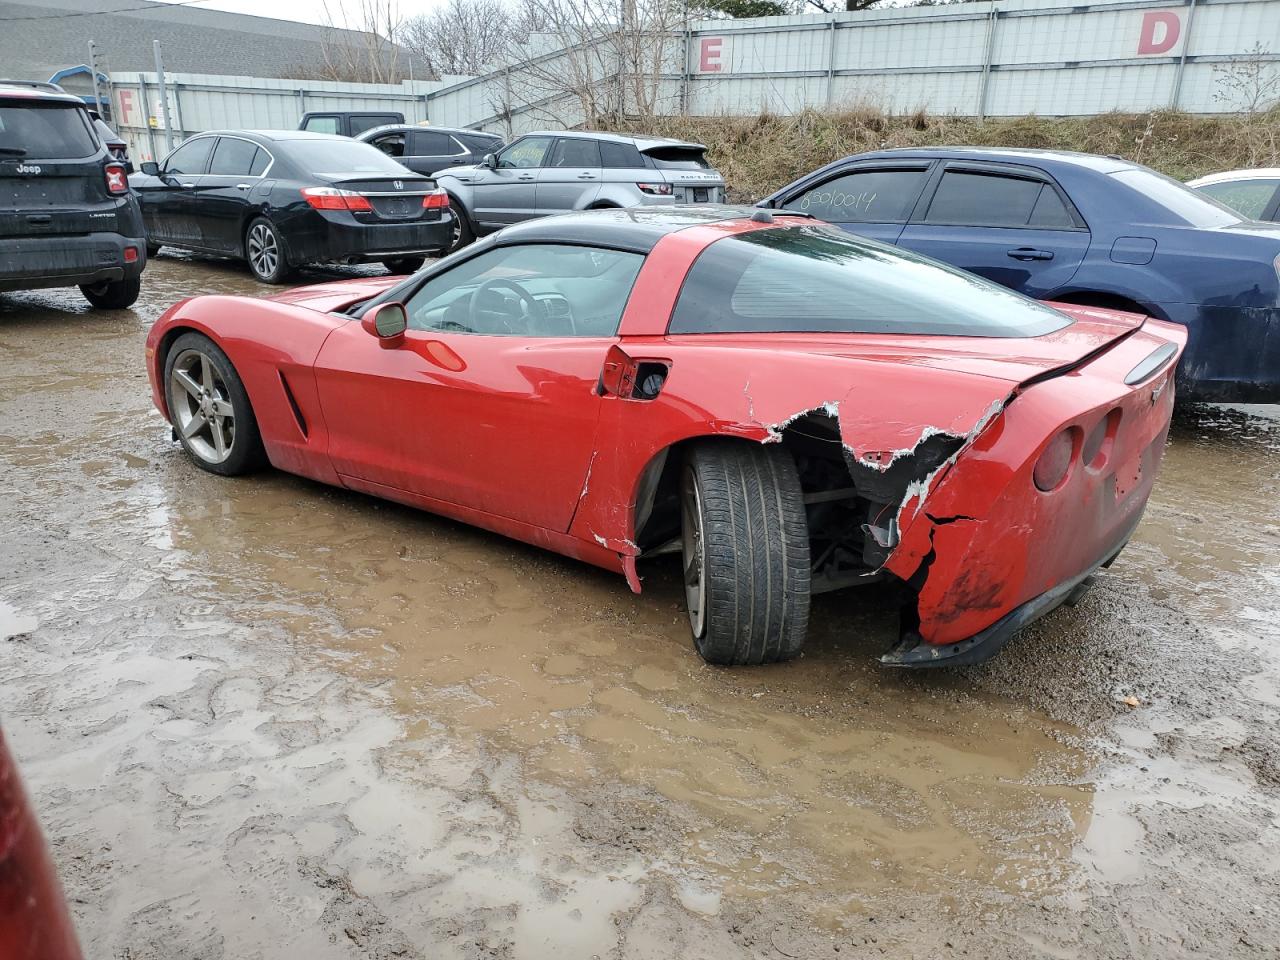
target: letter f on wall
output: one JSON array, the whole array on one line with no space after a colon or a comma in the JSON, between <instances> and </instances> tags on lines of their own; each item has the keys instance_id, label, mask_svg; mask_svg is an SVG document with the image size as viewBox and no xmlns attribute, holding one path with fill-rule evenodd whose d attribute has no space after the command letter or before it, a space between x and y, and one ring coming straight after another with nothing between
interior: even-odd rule
<instances>
[{"instance_id":1,"label":"letter f on wall","mask_svg":"<svg viewBox=\"0 0 1280 960\"><path fill-rule=\"evenodd\" d=\"M1179 14L1171 11L1144 12L1139 41L1137 55L1154 55L1168 52L1176 45L1180 37L1181 24Z\"/></svg>"}]
</instances>

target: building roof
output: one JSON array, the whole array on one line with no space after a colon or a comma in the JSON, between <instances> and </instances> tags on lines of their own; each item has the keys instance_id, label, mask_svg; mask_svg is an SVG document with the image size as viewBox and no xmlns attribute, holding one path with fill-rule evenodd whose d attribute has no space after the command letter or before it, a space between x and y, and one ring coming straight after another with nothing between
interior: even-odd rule
<instances>
[{"instance_id":1,"label":"building roof","mask_svg":"<svg viewBox=\"0 0 1280 960\"><path fill-rule=\"evenodd\" d=\"M362 32L145 0L0 0L0 62L7 77L46 80L61 69L87 62L89 40L95 41L101 70L148 72L154 70L153 41L160 40L166 70L175 72L272 77L313 77L335 50L350 47L365 53L367 35ZM415 74L428 75L420 60L413 65ZM401 48L397 53L402 59L410 55ZM344 52L339 59L346 62L350 55Z\"/></svg>"}]
</instances>

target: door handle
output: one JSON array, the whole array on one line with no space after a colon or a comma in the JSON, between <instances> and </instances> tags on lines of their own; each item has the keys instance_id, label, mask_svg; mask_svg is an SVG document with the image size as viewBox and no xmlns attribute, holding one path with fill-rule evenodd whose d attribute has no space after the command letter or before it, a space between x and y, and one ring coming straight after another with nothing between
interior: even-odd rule
<instances>
[{"instance_id":1,"label":"door handle","mask_svg":"<svg viewBox=\"0 0 1280 960\"><path fill-rule=\"evenodd\" d=\"M530 181L536 179L535 175L529 174L522 174L518 176L518 180L526 181Z\"/></svg>"},{"instance_id":2,"label":"door handle","mask_svg":"<svg viewBox=\"0 0 1280 960\"><path fill-rule=\"evenodd\" d=\"M195 183L180 183L180 186L184 188L193 188Z\"/></svg>"},{"instance_id":3,"label":"door handle","mask_svg":"<svg viewBox=\"0 0 1280 960\"><path fill-rule=\"evenodd\" d=\"M1022 261L1048 261L1054 259L1054 253L1051 251L1027 247L1021 247L1007 251L1007 256L1014 259Z\"/></svg>"},{"instance_id":4,"label":"door handle","mask_svg":"<svg viewBox=\"0 0 1280 960\"><path fill-rule=\"evenodd\" d=\"M587 173L583 173L578 175L577 179L588 180L593 180L597 177L593 174Z\"/></svg>"},{"instance_id":5,"label":"door handle","mask_svg":"<svg viewBox=\"0 0 1280 960\"><path fill-rule=\"evenodd\" d=\"M236 189L244 191L251 189L251 185L245 183L235 184Z\"/></svg>"}]
</instances>

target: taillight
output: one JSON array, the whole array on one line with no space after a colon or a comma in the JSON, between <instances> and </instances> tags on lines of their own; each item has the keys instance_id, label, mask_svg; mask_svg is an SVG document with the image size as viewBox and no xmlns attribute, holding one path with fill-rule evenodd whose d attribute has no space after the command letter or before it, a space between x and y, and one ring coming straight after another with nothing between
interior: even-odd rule
<instances>
[{"instance_id":1,"label":"taillight","mask_svg":"<svg viewBox=\"0 0 1280 960\"><path fill-rule=\"evenodd\" d=\"M125 263L134 263L138 261L139 256L139 252L137 248L132 246L126 246L123 251L123 258Z\"/></svg>"},{"instance_id":2,"label":"taillight","mask_svg":"<svg viewBox=\"0 0 1280 960\"><path fill-rule=\"evenodd\" d=\"M668 183L637 183L637 186L640 191L648 195L663 196L669 196L673 194L672 186Z\"/></svg>"},{"instance_id":3,"label":"taillight","mask_svg":"<svg viewBox=\"0 0 1280 960\"><path fill-rule=\"evenodd\" d=\"M1050 492L1058 488L1065 481L1079 444L1081 431L1075 427L1068 427L1056 435L1045 448L1034 467L1033 480L1037 488L1043 492Z\"/></svg>"},{"instance_id":4,"label":"taillight","mask_svg":"<svg viewBox=\"0 0 1280 960\"><path fill-rule=\"evenodd\" d=\"M111 163L104 167L106 185L108 192L116 195L129 193L129 186L125 167L119 164Z\"/></svg>"},{"instance_id":5,"label":"taillight","mask_svg":"<svg viewBox=\"0 0 1280 960\"><path fill-rule=\"evenodd\" d=\"M356 192L330 187L311 187L300 190L309 206L319 210L346 210L356 212L370 212L373 206L367 197Z\"/></svg>"},{"instance_id":6,"label":"taillight","mask_svg":"<svg viewBox=\"0 0 1280 960\"><path fill-rule=\"evenodd\" d=\"M424 209L440 209L447 208L449 204L448 194L442 189L430 192L424 195L422 205Z\"/></svg>"}]
</instances>

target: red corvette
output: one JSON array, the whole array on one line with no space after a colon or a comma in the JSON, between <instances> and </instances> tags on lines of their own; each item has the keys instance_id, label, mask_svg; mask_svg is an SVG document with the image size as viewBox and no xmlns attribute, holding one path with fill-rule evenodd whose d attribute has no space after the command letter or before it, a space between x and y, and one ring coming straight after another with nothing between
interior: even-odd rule
<instances>
[{"instance_id":1,"label":"red corvette","mask_svg":"<svg viewBox=\"0 0 1280 960\"><path fill-rule=\"evenodd\" d=\"M887 578L901 586L902 637L881 662L908 667L974 663L993 655L1015 630L1073 596L1120 552L1142 515L1161 457L1173 404L1173 371L1185 341L1185 329L1127 313L1037 303L973 276L800 217L742 209L682 207L589 212L517 224L408 278L361 280L302 288L265 300L208 295L176 304L154 325L146 345L155 403L199 467L231 475L265 465L420 507L621 572L638 592L637 560L660 553L682 553L690 622L697 651L711 663L752 664L793 658L804 643L811 594Z\"/></svg>"},{"instance_id":2,"label":"red corvette","mask_svg":"<svg viewBox=\"0 0 1280 960\"><path fill-rule=\"evenodd\" d=\"M64 897L42 836L3 736L0 731L0 957L4 960L81 960L81 954Z\"/></svg>"}]
</instances>

